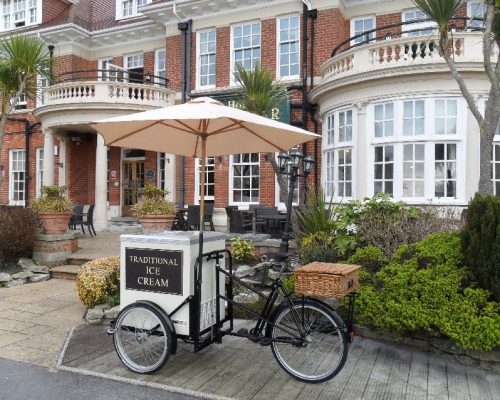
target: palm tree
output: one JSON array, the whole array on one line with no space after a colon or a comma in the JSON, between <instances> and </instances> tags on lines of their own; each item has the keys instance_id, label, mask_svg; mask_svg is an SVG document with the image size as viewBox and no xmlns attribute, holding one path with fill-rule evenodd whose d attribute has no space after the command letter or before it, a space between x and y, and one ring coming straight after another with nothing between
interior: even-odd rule
<instances>
[{"instance_id":1,"label":"palm tree","mask_svg":"<svg viewBox=\"0 0 500 400\"><path fill-rule=\"evenodd\" d=\"M48 53L44 43L39 38L23 35L18 35L7 38L0 41L0 91L1 97L0 130L0 155L3 147L5 127L8 121L9 116L15 108L23 94L30 99L34 99L36 95L36 82L37 76L50 78L51 64L52 59ZM2 176L0 173L0 187L2 182Z\"/></svg>"},{"instance_id":2,"label":"palm tree","mask_svg":"<svg viewBox=\"0 0 500 400\"><path fill-rule=\"evenodd\" d=\"M242 107L247 111L257 114L261 116L270 117L273 109L278 108L288 100L288 93L286 88L283 84L274 81L273 75L270 70L262 69L257 63L253 70L248 70L238 63L236 65L237 70L235 74L235 79L242 89L243 93L240 100ZM284 203L288 194L287 179L282 175L276 161L274 153L267 153L265 159L272 164L280 189L281 199Z\"/></svg>"},{"instance_id":3,"label":"palm tree","mask_svg":"<svg viewBox=\"0 0 500 400\"><path fill-rule=\"evenodd\" d=\"M466 5L466 0L412 0L415 5L437 24L439 37L438 52L445 60L454 78L458 84L459 88L479 126L480 132L480 176L478 192L482 194L492 194L493 188L491 182L492 170L491 161L493 146L493 141L500 118L500 66L498 54L495 64L492 62L493 48L495 44L500 50L500 0L485 0L486 11L485 18L485 28L483 36L483 50L484 68L491 85L485 107L484 117L480 111L476 103L456 65L449 51L449 42L448 31L450 22L460 8Z\"/></svg>"}]
</instances>

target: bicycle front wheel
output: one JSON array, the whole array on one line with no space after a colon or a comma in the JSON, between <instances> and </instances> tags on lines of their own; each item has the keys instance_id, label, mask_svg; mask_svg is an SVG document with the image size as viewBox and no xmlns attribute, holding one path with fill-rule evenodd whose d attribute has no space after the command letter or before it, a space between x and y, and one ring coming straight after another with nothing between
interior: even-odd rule
<instances>
[{"instance_id":1,"label":"bicycle front wheel","mask_svg":"<svg viewBox=\"0 0 500 400\"><path fill-rule=\"evenodd\" d=\"M167 361L171 351L172 341L172 334L163 316L154 308L146 304L131 304L123 309L117 317L115 324L115 330L113 338L115 348L120 359L126 367L135 372L144 374L154 372L160 369Z\"/></svg>"},{"instance_id":2,"label":"bicycle front wheel","mask_svg":"<svg viewBox=\"0 0 500 400\"><path fill-rule=\"evenodd\" d=\"M278 309L271 320L269 336L274 340L271 345L273 354L280 365L287 373L299 380L311 383L319 383L332 378L342 369L347 357L348 347L342 320L333 310L313 300L307 299L305 301L295 300L292 307L286 305Z\"/></svg>"}]
</instances>

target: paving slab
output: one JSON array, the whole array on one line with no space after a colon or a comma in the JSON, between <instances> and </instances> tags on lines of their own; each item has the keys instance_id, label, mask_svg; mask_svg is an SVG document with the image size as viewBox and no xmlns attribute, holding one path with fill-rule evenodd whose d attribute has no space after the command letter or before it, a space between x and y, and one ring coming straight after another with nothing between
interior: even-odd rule
<instances>
[{"instance_id":1,"label":"paving slab","mask_svg":"<svg viewBox=\"0 0 500 400\"><path fill-rule=\"evenodd\" d=\"M85 311L76 294L75 282L53 279L48 281L28 284L17 287L0 289L0 357L52 368L56 366L58 358L69 332L73 327L84 323L83 318Z\"/></svg>"},{"instance_id":2,"label":"paving slab","mask_svg":"<svg viewBox=\"0 0 500 400\"><path fill-rule=\"evenodd\" d=\"M370 400L416 398L439 399L498 399L499 376L480 369L467 366L409 349L402 349L369 339L357 338L350 347L347 363L338 375L329 381L318 384L307 384L291 378L277 364L270 349L240 338L224 337L222 344L214 344L198 353L193 353L191 345L178 341L181 347L160 371L149 375L135 374L124 367L119 360L112 343L112 337L106 335L106 326L82 325L76 329L70 338L62 362L61 369L119 380L125 378L146 386L167 388L176 391L196 391L201 396L218 396L243 400L272 399L294 400L299 399L366 399Z\"/></svg>"}]
</instances>

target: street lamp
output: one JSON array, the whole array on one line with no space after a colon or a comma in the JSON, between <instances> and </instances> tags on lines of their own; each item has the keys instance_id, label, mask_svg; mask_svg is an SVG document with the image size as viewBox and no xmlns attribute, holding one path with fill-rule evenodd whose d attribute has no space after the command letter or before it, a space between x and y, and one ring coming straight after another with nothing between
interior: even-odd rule
<instances>
[{"instance_id":1,"label":"street lamp","mask_svg":"<svg viewBox=\"0 0 500 400\"><path fill-rule=\"evenodd\" d=\"M281 152L278 156L278 164L280 171L280 175L289 175L289 187L288 196L286 204L286 208L287 210L284 230L282 234L282 240L280 246L280 254L284 255L284 254L288 253L289 243L289 237L290 223L294 192L298 177L305 177L307 182L307 177L311 171L312 166L315 162L311 156L304 157L302 153L298 150L292 150L289 154ZM299 174L300 165L303 164L303 175Z\"/></svg>"}]
</instances>

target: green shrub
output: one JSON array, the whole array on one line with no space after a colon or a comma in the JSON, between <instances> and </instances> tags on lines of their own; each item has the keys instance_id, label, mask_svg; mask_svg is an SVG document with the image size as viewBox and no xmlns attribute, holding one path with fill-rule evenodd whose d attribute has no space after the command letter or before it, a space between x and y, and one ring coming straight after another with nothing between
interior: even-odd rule
<instances>
[{"instance_id":1,"label":"green shrub","mask_svg":"<svg viewBox=\"0 0 500 400\"><path fill-rule=\"evenodd\" d=\"M301 263L306 264L315 261L332 262L337 261L338 257L334 248L334 243L335 239L330 232L317 232L315 233L311 233L303 237L300 243L301 259Z\"/></svg>"},{"instance_id":2,"label":"green shrub","mask_svg":"<svg viewBox=\"0 0 500 400\"><path fill-rule=\"evenodd\" d=\"M65 198L66 187L62 186L53 185L51 186L42 186L42 197L36 199L31 202L30 206L32 210L38 213L45 212L67 213L71 213L73 209L73 205L70 200Z\"/></svg>"},{"instance_id":3,"label":"green shrub","mask_svg":"<svg viewBox=\"0 0 500 400\"><path fill-rule=\"evenodd\" d=\"M295 276L293 275L290 276L282 280L282 282L287 291L292 294L295 292Z\"/></svg>"},{"instance_id":4,"label":"green shrub","mask_svg":"<svg viewBox=\"0 0 500 400\"><path fill-rule=\"evenodd\" d=\"M361 265L364 269L372 274L376 273L389 263L389 259L385 256L381 249L374 246L366 246L368 247L358 248L356 251L347 261L348 264L356 264Z\"/></svg>"},{"instance_id":5,"label":"green shrub","mask_svg":"<svg viewBox=\"0 0 500 400\"><path fill-rule=\"evenodd\" d=\"M232 239L231 248L231 252L233 257L235 261L241 262L250 261L255 259L255 247L252 241L243 239L241 237L237 237L234 239Z\"/></svg>"},{"instance_id":6,"label":"green shrub","mask_svg":"<svg viewBox=\"0 0 500 400\"><path fill-rule=\"evenodd\" d=\"M147 184L144 189L144 198L132 206L131 209L132 213L138 217L146 215L174 215L176 212L176 205L173 203L165 199L165 196L169 194L169 192L151 184Z\"/></svg>"},{"instance_id":7,"label":"green shrub","mask_svg":"<svg viewBox=\"0 0 500 400\"><path fill-rule=\"evenodd\" d=\"M423 333L433 335L446 335L462 347L477 350L490 350L500 345L500 317L497 303L487 301L487 292L481 289L466 288L462 290L468 271L464 268L461 254L459 233L438 233L430 236L424 240L413 245L400 247L389 264L376 273L372 284L366 284L361 287L357 307L362 321L374 325L378 330L398 335L416 333Z\"/></svg>"},{"instance_id":8,"label":"green shrub","mask_svg":"<svg viewBox=\"0 0 500 400\"><path fill-rule=\"evenodd\" d=\"M19 257L31 257L34 243L35 235L41 228L39 219L35 213L30 209L22 207L4 206L0 206L0 261L6 264L15 263Z\"/></svg>"},{"instance_id":9,"label":"green shrub","mask_svg":"<svg viewBox=\"0 0 500 400\"><path fill-rule=\"evenodd\" d=\"M477 194L469 205L465 227L462 232L462 246L466 263L475 279L481 287L492 292L493 296L496 301L500 301L500 199L493 196L482 196Z\"/></svg>"},{"instance_id":10,"label":"green shrub","mask_svg":"<svg viewBox=\"0 0 500 400\"><path fill-rule=\"evenodd\" d=\"M120 263L119 257L115 257L93 260L88 262L83 265L78 273L76 282L78 295L83 304L90 308L98 304L106 302L110 298L114 298L119 291L119 285Z\"/></svg>"},{"instance_id":11,"label":"green shrub","mask_svg":"<svg viewBox=\"0 0 500 400\"><path fill-rule=\"evenodd\" d=\"M319 190L317 191L310 191L307 199L306 206L302 206L296 214L298 228L298 232L295 233L299 240L308 235L326 232L331 232L333 228L333 223L334 207L331 202L327 203L324 199L323 191Z\"/></svg>"}]
</instances>

